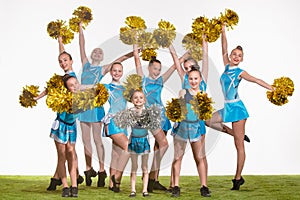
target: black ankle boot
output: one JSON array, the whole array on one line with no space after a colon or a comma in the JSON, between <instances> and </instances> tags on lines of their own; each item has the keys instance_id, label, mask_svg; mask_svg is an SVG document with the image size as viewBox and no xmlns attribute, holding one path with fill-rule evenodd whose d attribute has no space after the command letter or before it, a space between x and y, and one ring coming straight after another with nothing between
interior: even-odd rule
<instances>
[{"instance_id":1,"label":"black ankle boot","mask_svg":"<svg viewBox=\"0 0 300 200\"><path fill-rule=\"evenodd\" d=\"M91 177L95 177L97 176L97 172L92 168L90 170L84 171L85 176L86 186L91 186L92 182L92 181Z\"/></svg>"},{"instance_id":2,"label":"black ankle boot","mask_svg":"<svg viewBox=\"0 0 300 200\"><path fill-rule=\"evenodd\" d=\"M55 191L56 190L56 186L59 185L60 186L62 184L61 179L51 178L49 187L46 189L49 191Z\"/></svg>"},{"instance_id":3,"label":"black ankle boot","mask_svg":"<svg viewBox=\"0 0 300 200\"><path fill-rule=\"evenodd\" d=\"M231 190L239 190L241 184L242 185L243 185L245 181L242 176L239 180L234 179L232 180L233 184L233 188L232 186Z\"/></svg>"},{"instance_id":4,"label":"black ankle boot","mask_svg":"<svg viewBox=\"0 0 300 200\"><path fill-rule=\"evenodd\" d=\"M102 171L104 172L98 172L98 178L97 187L104 187L105 185L105 180L107 176L106 171Z\"/></svg>"}]
</instances>

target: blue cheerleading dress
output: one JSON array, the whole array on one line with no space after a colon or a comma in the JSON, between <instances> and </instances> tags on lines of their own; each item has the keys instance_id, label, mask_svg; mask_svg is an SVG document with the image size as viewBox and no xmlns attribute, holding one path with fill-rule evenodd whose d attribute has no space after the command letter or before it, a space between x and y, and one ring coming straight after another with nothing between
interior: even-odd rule
<instances>
[{"instance_id":1,"label":"blue cheerleading dress","mask_svg":"<svg viewBox=\"0 0 300 200\"><path fill-rule=\"evenodd\" d=\"M224 108L218 111L223 120L223 122L234 122L245 119L249 117L249 115L245 106L242 101L239 97L238 92L238 87L241 80L240 75L243 71L243 70L236 66L237 67L229 67L229 64L225 66L225 70L221 76L220 79L221 84L224 97Z\"/></svg>"},{"instance_id":2,"label":"blue cheerleading dress","mask_svg":"<svg viewBox=\"0 0 300 200\"><path fill-rule=\"evenodd\" d=\"M187 111L186 118L186 119L177 124L177 126L174 130L172 134L175 138L184 141L196 142L197 141L202 137L200 136L206 133L205 124L203 120L199 120L198 115L192 110L190 102L193 98L193 95L190 94L188 89L186 89L186 93L184 97L186 104Z\"/></svg>"},{"instance_id":3,"label":"blue cheerleading dress","mask_svg":"<svg viewBox=\"0 0 300 200\"><path fill-rule=\"evenodd\" d=\"M132 127L132 131L129 139L128 150L130 153L141 154L146 154L150 152L150 146L148 138L148 130L144 128L142 128L138 125L135 125L137 126Z\"/></svg>"},{"instance_id":4,"label":"blue cheerleading dress","mask_svg":"<svg viewBox=\"0 0 300 200\"><path fill-rule=\"evenodd\" d=\"M81 76L81 84L84 85L94 85L100 82L103 77L102 70L102 66L90 66L92 65L88 62L84 64L83 70ZM103 117L104 117L105 113L103 106L99 107L96 107L92 109L87 110L79 114L79 121L84 122L100 122Z\"/></svg>"},{"instance_id":5,"label":"blue cheerleading dress","mask_svg":"<svg viewBox=\"0 0 300 200\"><path fill-rule=\"evenodd\" d=\"M101 121L104 123L103 132L103 136L107 136L108 137L112 135L120 133L124 133L127 137L127 130L119 127L116 125L113 119L113 116L117 113L126 109L127 103L126 99L123 96L123 92L125 88L121 85L116 85L112 83L108 84L104 84L109 94L108 103L109 101L110 107L108 111L108 112L105 116Z\"/></svg>"},{"instance_id":6,"label":"blue cheerleading dress","mask_svg":"<svg viewBox=\"0 0 300 200\"><path fill-rule=\"evenodd\" d=\"M65 144L69 141L71 142L69 143L75 144L76 143L77 135L77 129L76 122L77 114L76 114L64 112L60 113L57 113L57 115L56 119L53 123L51 128L50 137L54 139L56 141L60 143Z\"/></svg>"},{"instance_id":7,"label":"blue cheerleading dress","mask_svg":"<svg viewBox=\"0 0 300 200\"><path fill-rule=\"evenodd\" d=\"M76 119L78 116L78 114L76 114L64 112L61 113L57 112L57 116L51 127L50 136L52 138L56 141L60 143L65 144L69 141L73 144L76 143L77 136L77 132ZM65 73L76 78L77 78L75 72L71 71Z\"/></svg>"},{"instance_id":8,"label":"blue cheerleading dress","mask_svg":"<svg viewBox=\"0 0 300 200\"><path fill-rule=\"evenodd\" d=\"M163 131L168 131L170 128L171 130L171 124L169 120L166 116L165 112L165 108L161 99L161 94L163 87L163 79L161 75L158 79L153 79L144 76L142 82L143 91L146 97L147 103L146 101L146 106L148 107L155 104L161 108L162 109L161 116L162 116L161 127Z\"/></svg>"},{"instance_id":9,"label":"blue cheerleading dress","mask_svg":"<svg viewBox=\"0 0 300 200\"><path fill-rule=\"evenodd\" d=\"M198 130L200 134L205 134L206 132L205 122L203 120L199 120L199 123L200 125ZM182 85L182 89L186 89L186 90L190 88L191 88L191 87L188 81L188 74L185 74L184 79ZM205 92L207 87L207 85L202 77L202 80L199 85L199 87L200 91L201 91ZM172 135L176 134L178 127L179 126L181 122L175 122L172 129Z\"/></svg>"}]
</instances>

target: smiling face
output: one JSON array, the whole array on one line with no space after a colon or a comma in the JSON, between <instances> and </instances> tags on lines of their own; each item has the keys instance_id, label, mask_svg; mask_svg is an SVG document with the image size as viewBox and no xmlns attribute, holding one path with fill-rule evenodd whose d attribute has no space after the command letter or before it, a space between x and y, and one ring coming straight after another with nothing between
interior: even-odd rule
<instances>
[{"instance_id":1,"label":"smiling face","mask_svg":"<svg viewBox=\"0 0 300 200\"><path fill-rule=\"evenodd\" d=\"M189 72L188 77L188 81L191 87L191 89L198 90L199 88L200 83L202 80L200 73L201 72L197 70L193 70Z\"/></svg>"},{"instance_id":2,"label":"smiling face","mask_svg":"<svg viewBox=\"0 0 300 200\"><path fill-rule=\"evenodd\" d=\"M110 73L112 77L112 80L118 82L119 82L123 74L123 68L122 64L118 63L114 63L111 68Z\"/></svg>"},{"instance_id":3,"label":"smiling face","mask_svg":"<svg viewBox=\"0 0 300 200\"><path fill-rule=\"evenodd\" d=\"M151 63L148 67L149 73L149 77L151 77L153 79L157 79L159 76L161 72L161 64L158 62L155 62Z\"/></svg>"},{"instance_id":4,"label":"smiling face","mask_svg":"<svg viewBox=\"0 0 300 200\"><path fill-rule=\"evenodd\" d=\"M136 107L141 107L146 103L146 99L144 93L141 91L135 91L132 96L131 99L132 104Z\"/></svg>"},{"instance_id":5,"label":"smiling face","mask_svg":"<svg viewBox=\"0 0 300 200\"><path fill-rule=\"evenodd\" d=\"M68 90L69 90L73 93L77 92L79 89L79 85L80 87L78 80L74 77L70 77L66 82L66 86Z\"/></svg>"},{"instance_id":6,"label":"smiling face","mask_svg":"<svg viewBox=\"0 0 300 200\"><path fill-rule=\"evenodd\" d=\"M100 48L96 48L92 51L91 56L91 58L93 61L100 62L103 60L104 54L102 49Z\"/></svg>"},{"instance_id":7,"label":"smiling face","mask_svg":"<svg viewBox=\"0 0 300 200\"><path fill-rule=\"evenodd\" d=\"M72 71L73 69L72 67L73 61L68 53L61 53L58 58L59 63L60 67L64 70L64 72Z\"/></svg>"},{"instance_id":8,"label":"smiling face","mask_svg":"<svg viewBox=\"0 0 300 200\"><path fill-rule=\"evenodd\" d=\"M235 48L237 49L233 49L229 57L230 59L231 64L230 62L230 64L233 66L235 66L239 65L239 63L243 61L243 51L239 49Z\"/></svg>"}]
</instances>

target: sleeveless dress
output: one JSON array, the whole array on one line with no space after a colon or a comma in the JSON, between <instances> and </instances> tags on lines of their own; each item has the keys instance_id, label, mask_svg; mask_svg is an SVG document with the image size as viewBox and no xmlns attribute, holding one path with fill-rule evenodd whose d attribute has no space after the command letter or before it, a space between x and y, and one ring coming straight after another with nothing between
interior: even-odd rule
<instances>
[{"instance_id":1,"label":"sleeveless dress","mask_svg":"<svg viewBox=\"0 0 300 200\"><path fill-rule=\"evenodd\" d=\"M143 91L146 97L147 103L146 101L146 106L148 107L154 104L155 104L161 108L162 109L161 116L162 116L161 127L163 131L169 131L167 130L171 129L171 124L169 120L166 116L165 112L165 108L161 99L161 94L163 86L163 79L161 75L158 79L153 79L144 76L142 82Z\"/></svg>"},{"instance_id":2,"label":"sleeveless dress","mask_svg":"<svg viewBox=\"0 0 300 200\"><path fill-rule=\"evenodd\" d=\"M242 79L238 77L243 71L243 70L236 66L237 67L229 67L229 63L227 66L226 64L225 70L221 76L220 79L221 84L224 97L224 108L218 111L223 120L223 122L234 122L245 119L249 117L249 115L245 106L242 101L239 97L238 92L238 87L241 80Z\"/></svg>"},{"instance_id":3,"label":"sleeveless dress","mask_svg":"<svg viewBox=\"0 0 300 200\"><path fill-rule=\"evenodd\" d=\"M186 89L186 90L190 88L191 88L189 83L188 80L188 74L185 74L183 83L182 84L182 89ZM198 129L200 134L205 134L206 132L205 122L203 120L199 120L200 128ZM201 83L200 81L199 87L200 91L204 91L205 93L207 86L207 85L204 80L203 77ZM178 127L179 126L181 122L175 122L172 129L172 135L176 134Z\"/></svg>"},{"instance_id":4,"label":"sleeveless dress","mask_svg":"<svg viewBox=\"0 0 300 200\"><path fill-rule=\"evenodd\" d=\"M81 84L84 85L94 85L100 82L103 77L102 72L102 66L90 66L92 65L88 62L84 64L83 70L81 76ZM79 114L79 121L84 122L100 122L103 117L104 117L105 113L103 106L99 107L95 107L97 108L87 110Z\"/></svg>"},{"instance_id":5,"label":"sleeveless dress","mask_svg":"<svg viewBox=\"0 0 300 200\"><path fill-rule=\"evenodd\" d=\"M117 113L121 111L126 109L127 103L126 99L123 96L124 87L121 85L116 85L112 83L108 84L105 84L106 89L108 90L109 96L108 101L110 105L108 112L105 116L101 121L104 123L103 132L103 136L109 137L109 136L120 133L124 133L127 137L127 130L119 127L116 125L113 119L113 116Z\"/></svg>"},{"instance_id":6,"label":"sleeveless dress","mask_svg":"<svg viewBox=\"0 0 300 200\"><path fill-rule=\"evenodd\" d=\"M205 124L203 120L199 120L198 115L192 110L190 102L193 98L193 94L192 96L187 88L186 93L184 97L186 104L187 110L186 119L180 122L173 133L173 136L177 139L185 141L195 142L198 141L201 137L201 135L206 133Z\"/></svg>"},{"instance_id":7,"label":"sleeveless dress","mask_svg":"<svg viewBox=\"0 0 300 200\"><path fill-rule=\"evenodd\" d=\"M77 136L77 132L76 119L78 116L78 114L69 113L65 112L59 113L57 111L57 116L55 120L52 125L50 133L50 137L52 138L56 141L60 143L65 144L69 141L73 144L76 143ZM65 73L75 77L77 77L76 76L75 72L72 71Z\"/></svg>"}]
</instances>

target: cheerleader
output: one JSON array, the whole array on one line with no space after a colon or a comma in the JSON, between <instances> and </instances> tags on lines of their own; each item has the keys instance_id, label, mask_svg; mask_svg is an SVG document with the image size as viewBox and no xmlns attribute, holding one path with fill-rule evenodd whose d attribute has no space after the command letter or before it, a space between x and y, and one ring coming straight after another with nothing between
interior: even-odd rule
<instances>
[{"instance_id":1,"label":"cheerleader","mask_svg":"<svg viewBox=\"0 0 300 200\"><path fill-rule=\"evenodd\" d=\"M58 37L59 49L59 54L58 58L59 64L61 68L65 73L70 75L76 77L75 73L72 66L73 64L72 56L69 53L65 52L64 46L62 42L62 37L60 36ZM50 180L50 183L47 189L49 191L55 191L57 186L57 185L61 185L63 184L63 180L61 178L59 174L59 169L62 164L62 162L65 162L63 157L62 159L61 157L64 153L60 151L61 150L57 148L57 144L56 147L58 158L58 160L55 172L53 176ZM77 185L82 183L84 181L83 177L79 175L78 166L76 170L77 176ZM42 92L36 97L33 99L38 100L42 98L47 95L48 92L47 89ZM62 115L59 113L57 113L57 116ZM72 167L68 165L69 169ZM76 162L78 162L77 160L76 158ZM76 157L77 159L77 154Z\"/></svg>"},{"instance_id":2,"label":"cheerleader","mask_svg":"<svg viewBox=\"0 0 300 200\"><path fill-rule=\"evenodd\" d=\"M161 94L163 87L164 83L169 79L172 74L176 69L175 65L172 65L164 74L160 75L161 71L161 62L154 57L150 61L148 66L148 70L149 74L147 78L143 72L142 67L137 49L138 49L136 44L134 44L133 49L134 56L136 67L137 74L141 76L143 80L142 84L143 90L147 100L147 106L154 105L159 105L162 109L162 117L161 128L163 132L160 132L159 135L155 136L154 155L152 164L151 169L149 174L148 191L152 193L154 189L162 190L166 190L167 188L159 183L158 179L161 160L164 154L167 149L168 145L166 138L166 134L171 127L170 121L168 119L165 114L165 109L163 103L161 99ZM171 47L169 47L172 57L174 56L172 50L171 52Z\"/></svg>"},{"instance_id":3,"label":"cheerleader","mask_svg":"<svg viewBox=\"0 0 300 200\"><path fill-rule=\"evenodd\" d=\"M181 165L182 161L185 151L187 142L189 141L191 146L199 177L201 186L200 190L200 194L205 197L210 197L210 192L207 186L207 164L205 152L205 133L206 133L204 121L198 119L198 116L191 108L190 100L192 100L194 95L201 91L199 87L206 88L206 82L202 79L201 72L196 68L191 66L191 70L188 73L188 79L190 88L181 90L180 89L179 96L185 99L187 110L186 119L182 121L178 125L175 132L173 133L174 139L174 159L172 164L173 176L173 182L174 186L172 189L172 197L176 197L180 196L180 192L179 181Z\"/></svg>"},{"instance_id":4,"label":"cheerleader","mask_svg":"<svg viewBox=\"0 0 300 200\"><path fill-rule=\"evenodd\" d=\"M260 79L254 77L249 74L245 71L239 68L238 66L243 60L243 50L241 46L238 46L231 51L230 55L228 55L227 40L225 30L225 25L223 24L221 37L222 47L223 62L225 67L225 70L221 76L220 80L224 97L224 108L214 113L211 119L206 121L207 125L213 128L218 127L222 127L222 122L232 122L232 134L234 138L235 145L237 153L237 166L235 176L233 180L233 186L230 190L239 190L240 186L244 184L245 181L242 176L241 176L245 161L245 151L244 147L245 125L246 121L249 116L247 110L242 101L239 97L238 92L238 87L241 80L244 79L248 81L253 82L269 90L273 90L272 86Z\"/></svg>"},{"instance_id":5,"label":"cheerleader","mask_svg":"<svg viewBox=\"0 0 300 200\"><path fill-rule=\"evenodd\" d=\"M114 120L123 127L127 126L131 126L131 133L129 141L128 150L131 154L131 160L132 162L130 179L131 183L131 192L129 197L136 197L136 174L138 166L138 155L142 155L142 169L143 177L142 175L143 184L142 195L145 197L150 196L147 190L148 184L148 155L150 151L150 146L149 141L148 130L155 132L160 129L161 123L161 108L155 105L145 108L146 98L144 94L141 90L136 90L132 92L130 103L131 102L134 106L134 107L121 112L116 115ZM113 181L116 186L117 183L113 175Z\"/></svg>"},{"instance_id":6,"label":"cheerleader","mask_svg":"<svg viewBox=\"0 0 300 200\"><path fill-rule=\"evenodd\" d=\"M114 190L114 192L119 192L117 188L113 188L113 183L111 180L112 175L115 175L117 169L123 172L123 171L130 156L128 152L128 146L127 129L118 127L112 119L114 115L118 112L125 110L127 106L127 102L123 95L124 87L120 84L120 80L123 74L123 65L119 62L114 62L111 67L110 72L113 81L109 84L104 84L109 93L109 97L108 101L110 105L108 112L102 120L104 124L103 136L112 138L112 152L110 168L110 179L109 190Z\"/></svg>"},{"instance_id":7,"label":"cheerleader","mask_svg":"<svg viewBox=\"0 0 300 200\"><path fill-rule=\"evenodd\" d=\"M85 180L87 186L91 186L92 182L91 177L95 177L98 175L97 187L104 187L105 183L105 179L107 176L106 172L104 168L104 157L105 153L101 135L102 128L102 124L101 120L105 114L103 106L88 110L84 112L79 115L80 126L82 131L82 136L84 147L85 157L86 163ZM105 74L109 73L112 64L108 64L101 66L100 63L103 59L103 50L100 48L96 48L92 51L91 56L91 62L88 60L85 49L85 40L83 32L82 24L80 22L79 29L79 41L81 61L83 67L81 77L81 84L85 85L89 85L99 83ZM99 171L97 172L93 169L92 164L92 156L91 129L92 132L97 152L99 163ZM121 57L113 62L121 62L127 59L132 56L132 52Z\"/></svg>"}]
</instances>

